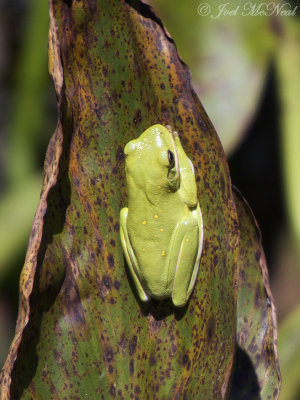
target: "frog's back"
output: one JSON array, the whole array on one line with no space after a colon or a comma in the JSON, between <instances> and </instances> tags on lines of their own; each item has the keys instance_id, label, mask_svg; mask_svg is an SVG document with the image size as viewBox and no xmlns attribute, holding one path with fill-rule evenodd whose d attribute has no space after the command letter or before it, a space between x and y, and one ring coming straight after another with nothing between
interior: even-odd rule
<instances>
[{"instance_id":1,"label":"frog's back","mask_svg":"<svg viewBox=\"0 0 300 400\"><path fill-rule=\"evenodd\" d=\"M137 268L140 268L137 272L147 292L152 293L153 297L162 298L169 296L171 294L173 278L171 271L168 270L170 253L170 244L177 225L189 212L186 206L178 199L173 202L178 204L173 208L174 204L162 205L162 207L149 208L141 213L139 209L129 207L127 225L129 239L133 248L138 264ZM135 228L139 225L139 229ZM177 211L172 212L173 209Z\"/></svg>"}]
</instances>

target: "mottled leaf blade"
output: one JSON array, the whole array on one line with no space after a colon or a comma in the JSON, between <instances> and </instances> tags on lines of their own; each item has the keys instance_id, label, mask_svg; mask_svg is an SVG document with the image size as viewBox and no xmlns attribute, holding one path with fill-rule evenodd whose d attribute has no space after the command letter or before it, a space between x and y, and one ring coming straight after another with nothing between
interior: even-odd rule
<instances>
[{"instance_id":1,"label":"mottled leaf blade","mask_svg":"<svg viewBox=\"0 0 300 400\"><path fill-rule=\"evenodd\" d=\"M240 223L240 239L237 286L237 347L236 368L231 391L230 399L243 399L247 394L247 399L277 399L279 395L281 382L277 350L277 332L276 311L269 284L267 266L262 246L260 230L249 206L238 190L234 188L234 195Z\"/></svg>"},{"instance_id":2,"label":"mottled leaf blade","mask_svg":"<svg viewBox=\"0 0 300 400\"><path fill-rule=\"evenodd\" d=\"M236 325L236 268L238 225L227 163L218 138L191 86L189 70L178 56L174 43L165 31L161 22L148 6L138 1L85 0L77 2L54 0L50 2L51 31L50 68L58 97L58 127L47 152L46 173L42 198L34 225L25 265L21 279L21 303L16 336L2 374L4 398L110 398L127 399L131 397L144 399L225 398L233 360ZM152 301L147 305L140 303L126 269L119 237L119 211L127 202L124 169L123 145L154 123L169 124L178 131L184 147L194 164L205 228L203 252L196 286L188 305L181 309L174 308L170 301Z\"/></svg>"}]
</instances>

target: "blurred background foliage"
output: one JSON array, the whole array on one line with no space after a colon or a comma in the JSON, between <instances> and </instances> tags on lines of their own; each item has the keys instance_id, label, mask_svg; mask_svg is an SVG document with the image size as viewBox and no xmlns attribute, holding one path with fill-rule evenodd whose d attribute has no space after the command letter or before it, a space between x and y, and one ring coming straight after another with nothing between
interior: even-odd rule
<instances>
[{"instance_id":1,"label":"blurred background foliage","mask_svg":"<svg viewBox=\"0 0 300 400\"><path fill-rule=\"evenodd\" d=\"M300 398L300 187L300 8L294 0L287 3L273 2L278 8L269 16L242 16L246 2L234 0L230 2L206 0L207 10L201 8L202 1L192 0L150 0L176 43L180 56L191 68L193 85L217 130L228 158L233 184L237 186L248 200L260 225L270 274L271 284L278 312L279 332L279 355L283 380L281 399L291 400ZM18 279L25 255L28 238L41 187L43 160L47 145L56 123L56 104L54 90L47 71L48 4L46 0L0 0L0 328L0 366L4 362L14 331L18 302ZM216 17L222 4L226 4L226 10L237 11L234 15ZM277 15L278 10L296 10L294 16ZM272 3L252 2L265 6Z\"/></svg>"}]
</instances>

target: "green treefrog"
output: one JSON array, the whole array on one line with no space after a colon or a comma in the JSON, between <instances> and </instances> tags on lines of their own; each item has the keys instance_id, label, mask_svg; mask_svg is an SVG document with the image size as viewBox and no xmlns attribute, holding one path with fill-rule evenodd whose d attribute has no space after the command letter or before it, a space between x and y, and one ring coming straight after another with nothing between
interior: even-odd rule
<instances>
[{"instance_id":1,"label":"green treefrog","mask_svg":"<svg viewBox=\"0 0 300 400\"><path fill-rule=\"evenodd\" d=\"M193 290L196 281L202 249L203 237L203 224L201 211L197 197L197 191L193 164L183 150L178 134L168 126L154 125L142 133L138 138L127 143L124 150L125 156L125 167L128 192L128 207L123 208L120 213L120 233L122 246L128 266L139 296L142 301L147 301L151 298L160 299L171 297L174 305L180 307L186 304Z\"/></svg>"}]
</instances>

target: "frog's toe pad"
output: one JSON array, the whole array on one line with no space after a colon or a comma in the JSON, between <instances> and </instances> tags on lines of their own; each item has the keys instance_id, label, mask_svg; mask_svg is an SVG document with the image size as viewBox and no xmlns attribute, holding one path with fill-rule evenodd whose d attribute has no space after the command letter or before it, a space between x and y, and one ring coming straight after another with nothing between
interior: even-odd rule
<instances>
[{"instance_id":1,"label":"frog's toe pad","mask_svg":"<svg viewBox=\"0 0 300 400\"><path fill-rule=\"evenodd\" d=\"M140 299L144 302L149 302L151 298L152 297L148 296L144 291L143 293L139 293L139 295Z\"/></svg>"},{"instance_id":2,"label":"frog's toe pad","mask_svg":"<svg viewBox=\"0 0 300 400\"><path fill-rule=\"evenodd\" d=\"M172 297L173 304L177 307L184 307L186 304L188 300L188 297L184 296L176 298Z\"/></svg>"}]
</instances>

